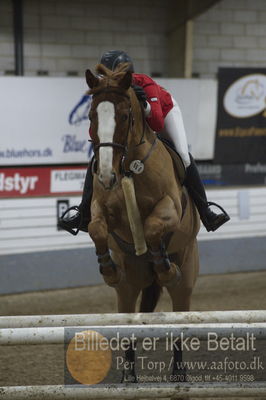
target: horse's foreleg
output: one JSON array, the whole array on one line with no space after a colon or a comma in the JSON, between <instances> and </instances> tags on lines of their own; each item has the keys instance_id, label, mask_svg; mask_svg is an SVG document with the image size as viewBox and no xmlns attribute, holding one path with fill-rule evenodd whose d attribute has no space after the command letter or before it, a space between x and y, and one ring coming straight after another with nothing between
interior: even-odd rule
<instances>
[{"instance_id":1,"label":"horse's foreleg","mask_svg":"<svg viewBox=\"0 0 266 400\"><path fill-rule=\"evenodd\" d=\"M108 285L113 286L120 282L121 273L113 261L110 254L108 246L108 228L106 220L104 216L103 211L96 200L92 204L92 217L91 221L88 226L88 231L95 245L101 274L102 274L105 281Z\"/></svg>"},{"instance_id":2,"label":"horse's foreleg","mask_svg":"<svg viewBox=\"0 0 266 400\"><path fill-rule=\"evenodd\" d=\"M146 220L144 226L144 232L147 243L151 253L152 253L155 272L156 272L158 281L160 285L165 286L173 285L178 283L181 277L179 269L176 265L170 262L167 254L163 246L163 238L165 234L175 231L179 221L178 215L181 215L181 204L180 206L180 210L177 210L172 199L167 195L157 203L150 216Z\"/></svg>"}]
</instances>

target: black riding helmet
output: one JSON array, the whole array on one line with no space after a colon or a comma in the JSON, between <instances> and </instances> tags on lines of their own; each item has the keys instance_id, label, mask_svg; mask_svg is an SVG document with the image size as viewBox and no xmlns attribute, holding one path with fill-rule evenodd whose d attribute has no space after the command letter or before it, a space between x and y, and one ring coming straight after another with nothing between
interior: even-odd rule
<instances>
[{"instance_id":1,"label":"black riding helmet","mask_svg":"<svg viewBox=\"0 0 266 400\"><path fill-rule=\"evenodd\" d=\"M108 68L113 71L120 63L128 63L129 65L128 71L134 72L134 68L132 60L129 55L125 52L120 50L111 50L106 52L102 55L100 62L102 64ZM131 85L134 90L137 97L140 102L143 103L144 108L146 109L147 105L147 99L146 94L143 88L132 83L132 85Z\"/></svg>"},{"instance_id":2,"label":"black riding helmet","mask_svg":"<svg viewBox=\"0 0 266 400\"><path fill-rule=\"evenodd\" d=\"M129 70L134 73L134 68L132 60L128 55L126 52L119 50L109 50L102 55L100 62L102 64L111 70L113 70L121 63L129 63Z\"/></svg>"}]
</instances>

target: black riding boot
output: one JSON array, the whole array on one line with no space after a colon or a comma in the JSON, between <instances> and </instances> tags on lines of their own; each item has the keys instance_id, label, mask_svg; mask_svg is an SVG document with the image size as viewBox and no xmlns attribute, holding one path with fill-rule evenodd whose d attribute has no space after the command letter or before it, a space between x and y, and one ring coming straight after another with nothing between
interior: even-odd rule
<instances>
[{"instance_id":1,"label":"black riding boot","mask_svg":"<svg viewBox=\"0 0 266 400\"><path fill-rule=\"evenodd\" d=\"M91 169L91 163L89 163L85 179L83 190L82 198L81 202L79 206L73 206L68 209L61 217L58 222L58 227L67 231L73 235L77 235L80 230L85 231L83 232L88 232L88 225L90 221L91 217L90 212L90 207L92 195L93 183L93 177ZM70 211L77 211L74 215L70 216Z\"/></svg>"},{"instance_id":2,"label":"black riding boot","mask_svg":"<svg viewBox=\"0 0 266 400\"><path fill-rule=\"evenodd\" d=\"M203 185L195 162L191 154L190 156L191 163L186 172L187 172L186 179L184 183L196 206L200 215L201 220L207 231L214 231L218 228L225 223L230 220L230 218L223 208L217 204L212 202L208 202L205 190ZM211 204L217 207L223 212L218 214L212 211L210 208Z\"/></svg>"}]
</instances>

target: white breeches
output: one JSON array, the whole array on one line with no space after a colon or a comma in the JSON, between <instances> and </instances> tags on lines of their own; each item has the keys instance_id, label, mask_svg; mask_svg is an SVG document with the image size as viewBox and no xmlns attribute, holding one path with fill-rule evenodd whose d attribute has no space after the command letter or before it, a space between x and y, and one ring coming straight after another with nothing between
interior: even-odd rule
<instances>
[{"instance_id":1,"label":"white breeches","mask_svg":"<svg viewBox=\"0 0 266 400\"><path fill-rule=\"evenodd\" d=\"M190 165L190 159L189 155L187 139L182 116L181 111L177 103L173 97L172 98L173 104L173 108L169 111L164 120L164 129L160 133L167 139L171 141L174 145L178 153L182 159L184 164L186 168Z\"/></svg>"}]
</instances>

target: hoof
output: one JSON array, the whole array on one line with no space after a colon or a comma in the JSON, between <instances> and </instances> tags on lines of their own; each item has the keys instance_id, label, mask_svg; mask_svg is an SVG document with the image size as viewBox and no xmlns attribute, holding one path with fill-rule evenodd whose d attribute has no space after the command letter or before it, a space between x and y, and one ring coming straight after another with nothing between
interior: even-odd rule
<instances>
[{"instance_id":1,"label":"hoof","mask_svg":"<svg viewBox=\"0 0 266 400\"><path fill-rule=\"evenodd\" d=\"M170 287L177 284L178 283L180 283L181 279L181 272L178 266L173 263L170 263L170 269L162 272L157 272L158 283L162 286Z\"/></svg>"},{"instance_id":2,"label":"hoof","mask_svg":"<svg viewBox=\"0 0 266 400\"><path fill-rule=\"evenodd\" d=\"M98 255L99 268L104 280L107 285L114 287L118 285L120 283L122 274L120 268L114 263L108 250L105 254Z\"/></svg>"},{"instance_id":3,"label":"hoof","mask_svg":"<svg viewBox=\"0 0 266 400\"><path fill-rule=\"evenodd\" d=\"M102 268L101 273L105 282L108 286L114 287L118 286L122 279L122 274L120 269L116 266L115 269L113 266L109 267L111 266Z\"/></svg>"}]
</instances>

